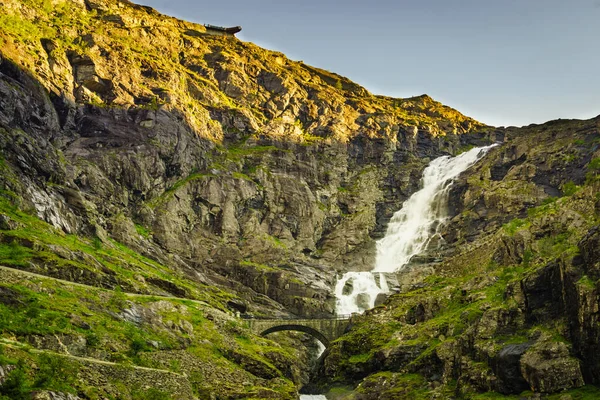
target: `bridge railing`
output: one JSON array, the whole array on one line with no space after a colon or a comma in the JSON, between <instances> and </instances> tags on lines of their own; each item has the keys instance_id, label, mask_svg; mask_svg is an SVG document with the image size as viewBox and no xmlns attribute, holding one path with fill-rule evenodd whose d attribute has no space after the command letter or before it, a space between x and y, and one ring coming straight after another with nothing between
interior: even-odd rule
<instances>
[{"instance_id":1,"label":"bridge railing","mask_svg":"<svg viewBox=\"0 0 600 400\"><path fill-rule=\"evenodd\" d=\"M241 316L243 319L261 321L284 321L288 320L299 321L304 321L327 320L349 320L353 316L359 314L342 314L338 315L334 315L330 317L309 318L303 317L299 317L287 316L275 318L271 317L258 317L246 315Z\"/></svg>"}]
</instances>

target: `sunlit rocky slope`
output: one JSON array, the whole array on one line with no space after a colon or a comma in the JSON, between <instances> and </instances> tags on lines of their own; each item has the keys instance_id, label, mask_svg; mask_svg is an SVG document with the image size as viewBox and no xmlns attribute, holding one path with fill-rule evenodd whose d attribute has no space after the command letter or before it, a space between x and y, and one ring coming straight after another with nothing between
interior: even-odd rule
<instances>
[{"instance_id":1,"label":"sunlit rocky slope","mask_svg":"<svg viewBox=\"0 0 600 400\"><path fill-rule=\"evenodd\" d=\"M0 392L8 398L30 398L30 392L49 391L93 399L296 398L298 388L308 381L308 341L298 335L279 335L276 342L252 335L238 315L328 317L334 310L332 290L337 272L371 268L375 240L382 236L389 217L418 186L422 169L432 158L494 141L508 141L457 184L450 203L455 217L446 232L447 245L431 264L425 255L422 266L400 277L404 293L389 298L386 308L357 320L352 330L335 344L323 365L320 384L350 398L402 398L432 391L446 397L502 389L492 360L505 343L530 343L528 353L556 345L554 371L573 382L539 386L526 373L518 388L550 392L597 381L592 345L597 336L593 308L596 290L592 227L597 224L598 127L596 121L555 123L523 130L489 128L424 95L406 100L375 96L345 78L236 39L208 36L203 26L166 17L149 8L121 1L3 1L0 16L0 188L0 349ZM543 290L527 291L520 282L540 274L563 296L560 305L533 308L536 319L530 319L527 308L546 300ZM484 320L499 327L503 311L517 318L510 329L476 333ZM402 354L397 346L410 346L410 355L398 361L388 354ZM462 329L451 328L455 318L461 319ZM414 366L427 360L430 371ZM441 318L451 322L436 330ZM566 279L567 265L575 272Z\"/></svg>"}]
</instances>

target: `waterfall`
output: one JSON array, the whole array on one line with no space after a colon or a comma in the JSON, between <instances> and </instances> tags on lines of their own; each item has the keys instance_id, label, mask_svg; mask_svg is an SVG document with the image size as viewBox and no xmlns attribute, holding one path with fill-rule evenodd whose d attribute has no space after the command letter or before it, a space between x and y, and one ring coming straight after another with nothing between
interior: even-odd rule
<instances>
[{"instance_id":1,"label":"waterfall","mask_svg":"<svg viewBox=\"0 0 600 400\"><path fill-rule=\"evenodd\" d=\"M355 312L361 312L374 307L377 295L388 291L387 282L383 274L377 274L370 272L347 272L338 280L334 291L337 299L336 311L338 315L351 314Z\"/></svg>"},{"instance_id":2,"label":"waterfall","mask_svg":"<svg viewBox=\"0 0 600 400\"><path fill-rule=\"evenodd\" d=\"M335 288L337 303L336 311L339 315L357 312L361 313L367 309L372 308L378 295L389 291L384 273L391 273L399 271L407 265L412 257L425 250L432 239L439 236L439 229L447 219L447 203L449 189L455 178L475 163L494 145L472 149L455 157L443 156L432 161L423 171L422 188L405 201L401 209L394 214L389 223L385 236L376 243L377 249L375 266L371 272L347 272L338 281Z\"/></svg>"}]
</instances>

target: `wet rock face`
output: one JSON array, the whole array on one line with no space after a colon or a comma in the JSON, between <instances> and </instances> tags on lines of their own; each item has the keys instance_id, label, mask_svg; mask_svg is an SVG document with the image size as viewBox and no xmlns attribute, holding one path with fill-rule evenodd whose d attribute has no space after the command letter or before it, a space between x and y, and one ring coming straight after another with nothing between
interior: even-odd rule
<instances>
[{"instance_id":1,"label":"wet rock face","mask_svg":"<svg viewBox=\"0 0 600 400\"><path fill-rule=\"evenodd\" d=\"M363 309L369 309L370 301L371 299L369 294L365 293L359 293L357 296L356 300L357 306Z\"/></svg>"}]
</instances>

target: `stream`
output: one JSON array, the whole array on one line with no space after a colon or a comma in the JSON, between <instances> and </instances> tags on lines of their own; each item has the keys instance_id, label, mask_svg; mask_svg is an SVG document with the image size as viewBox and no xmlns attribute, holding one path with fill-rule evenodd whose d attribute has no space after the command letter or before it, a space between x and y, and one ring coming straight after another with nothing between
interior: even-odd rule
<instances>
[{"instance_id":1,"label":"stream","mask_svg":"<svg viewBox=\"0 0 600 400\"><path fill-rule=\"evenodd\" d=\"M402 208L393 215L388 225L385 236L376 243L376 261L371 272L347 272L337 281L334 291L337 300L336 313L340 315L359 313L374 307L378 296L389 291L385 273L398 273L410 262L411 258L426 249L433 239L441 240L439 229L448 220L447 209L449 188L457 177L484 156L494 145L484 147L474 148L455 157L445 156L434 159L424 170L422 180L422 188L404 202ZM327 400L324 395L301 395L300 400Z\"/></svg>"}]
</instances>

